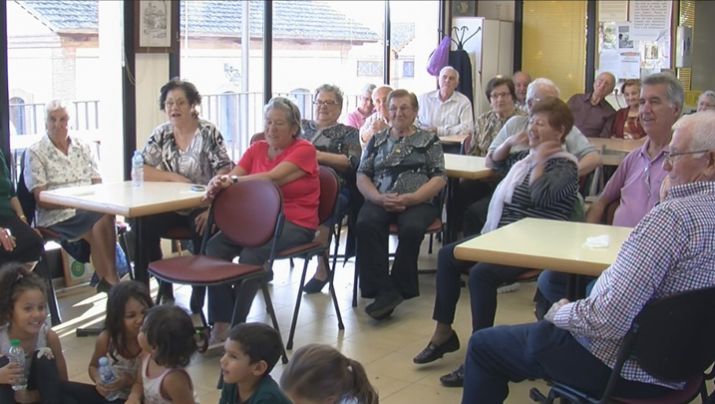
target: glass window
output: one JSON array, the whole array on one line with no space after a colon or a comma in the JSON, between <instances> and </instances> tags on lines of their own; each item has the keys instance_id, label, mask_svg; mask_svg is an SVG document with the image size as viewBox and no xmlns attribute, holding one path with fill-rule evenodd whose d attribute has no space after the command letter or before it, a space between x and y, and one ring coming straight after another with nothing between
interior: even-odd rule
<instances>
[{"instance_id":1,"label":"glass window","mask_svg":"<svg viewBox=\"0 0 715 404\"><path fill-rule=\"evenodd\" d=\"M344 93L344 102L340 122L344 122L345 116L356 108L358 96L365 83L382 84L382 76L384 45L384 1L342 1L320 2L298 1L273 1L273 60L272 87L275 94L293 96L298 102L304 117L311 119L313 114L310 98L315 88L326 83L338 85Z\"/></svg>"},{"instance_id":2,"label":"glass window","mask_svg":"<svg viewBox=\"0 0 715 404\"><path fill-rule=\"evenodd\" d=\"M11 126L10 145L17 163L23 150L39 140L45 133L45 104L55 98L67 102L70 119L70 134L82 138L92 144L100 160L100 168L105 179L122 179L122 155L106 156L100 154L100 149L122 149L123 135L121 120L121 49L123 18L121 2L106 2L94 0L67 0L60 2L16 1L7 3L8 65L9 106Z\"/></svg>"},{"instance_id":3,"label":"glass window","mask_svg":"<svg viewBox=\"0 0 715 404\"><path fill-rule=\"evenodd\" d=\"M439 39L438 27L439 21L439 0L433 0L428 1L390 1L391 37L390 83L393 88L404 88L418 95L437 89L437 84L436 78L430 75L426 69L431 51L435 49ZM416 70L414 66L420 66Z\"/></svg>"},{"instance_id":4,"label":"glass window","mask_svg":"<svg viewBox=\"0 0 715 404\"><path fill-rule=\"evenodd\" d=\"M182 78L195 84L202 96L200 116L216 125L224 136L230 154L235 160L247 147L251 135L262 130L263 82L263 37L264 1L194 1L180 0L180 69ZM248 12L248 19L244 21L244 11ZM244 27L249 28L244 38Z\"/></svg>"}]
</instances>

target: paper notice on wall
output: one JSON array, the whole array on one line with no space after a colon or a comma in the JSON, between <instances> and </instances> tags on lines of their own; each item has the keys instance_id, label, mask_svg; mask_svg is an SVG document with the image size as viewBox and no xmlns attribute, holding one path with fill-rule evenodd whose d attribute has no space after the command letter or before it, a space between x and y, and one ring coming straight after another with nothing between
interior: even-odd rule
<instances>
[{"instance_id":1,"label":"paper notice on wall","mask_svg":"<svg viewBox=\"0 0 715 404\"><path fill-rule=\"evenodd\" d=\"M598 13L599 21L605 22L620 21L626 21L628 17L628 0L610 0L608 1L598 1Z\"/></svg>"},{"instance_id":2,"label":"paper notice on wall","mask_svg":"<svg viewBox=\"0 0 715 404\"><path fill-rule=\"evenodd\" d=\"M641 0L637 1L630 1L630 15L632 26L630 34L631 38L639 40L657 41L662 37L669 34L671 22L672 5L672 1L654 0Z\"/></svg>"}]
</instances>

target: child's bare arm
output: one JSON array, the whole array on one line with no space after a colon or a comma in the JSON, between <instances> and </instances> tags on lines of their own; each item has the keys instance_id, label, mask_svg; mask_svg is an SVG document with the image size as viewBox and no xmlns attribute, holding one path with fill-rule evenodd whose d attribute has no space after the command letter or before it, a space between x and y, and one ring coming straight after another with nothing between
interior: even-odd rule
<instances>
[{"instance_id":1,"label":"child's bare arm","mask_svg":"<svg viewBox=\"0 0 715 404\"><path fill-rule=\"evenodd\" d=\"M125 403L126 404L141 404L143 396L143 381L142 374L143 366L139 365L137 371L135 381L132 387L131 393ZM143 353L140 357L140 363L143 363Z\"/></svg>"},{"instance_id":2,"label":"child's bare arm","mask_svg":"<svg viewBox=\"0 0 715 404\"><path fill-rule=\"evenodd\" d=\"M61 381L68 381L68 374L66 362L63 354L59 338L55 332L50 329L47 334L47 344L51 351L54 357L59 377Z\"/></svg>"},{"instance_id":3,"label":"child's bare arm","mask_svg":"<svg viewBox=\"0 0 715 404\"><path fill-rule=\"evenodd\" d=\"M88 373L90 378L97 384L100 380L98 369L98 362L100 357L107 356L108 351L109 339L109 333L105 330L100 333L96 340L94 352L90 361L88 365Z\"/></svg>"},{"instance_id":4,"label":"child's bare arm","mask_svg":"<svg viewBox=\"0 0 715 404\"><path fill-rule=\"evenodd\" d=\"M162 383L161 390L162 395L174 404L195 404L193 390L193 386L189 376L184 370L177 370L167 374Z\"/></svg>"}]
</instances>

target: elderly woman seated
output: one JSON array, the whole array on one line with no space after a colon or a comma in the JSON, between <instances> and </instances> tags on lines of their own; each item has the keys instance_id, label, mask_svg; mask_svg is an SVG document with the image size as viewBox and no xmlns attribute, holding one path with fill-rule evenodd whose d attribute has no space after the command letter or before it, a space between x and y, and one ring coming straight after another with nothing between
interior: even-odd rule
<instances>
[{"instance_id":1,"label":"elderly woman seated","mask_svg":"<svg viewBox=\"0 0 715 404\"><path fill-rule=\"evenodd\" d=\"M404 90L395 90L388 95L389 116L392 127L375 134L365 148L357 175L357 185L365 200L357 218L357 262L360 272L360 285L363 298L376 298L366 309L367 314L376 319L384 319L405 299L419 295L417 275L417 261L421 242L428 227L439 214L438 195L446 183L444 172L444 156L438 139L433 133L418 129L413 125L418 109L418 102L415 95ZM398 244L392 271L389 271L388 250L389 226L393 222L399 227Z\"/></svg>"},{"instance_id":2,"label":"elderly woman seated","mask_svg":"<svg viewBox=\"0 0 715 404\"><path fill-rule=\"evenodd\" d=\"M159 107L165 113L167 120L153 130L142 152L144 163L144 177L145 181L180 182L205 185L216 175L226 174L233 166L226 150L222 134L212 123L200 118L197 110L201 103L201 95L192 83L175 78L160 88ZM168 230L176 227L189 229L192 241L192 253L199 253L202 235L208 216L208 209L204 206L192 210L162 213L145 217L143 228L143 241L151 262L163 258L159 240ZM193 313L201 312L204 304L204 287L193 287L190 306ZM170 283L160 282L163 298L173 300L173 289Z\"/></svg>"},{"instance_id":3,"label":"elderly woman seated","mask_svg":"<svg viewBox=\"0 0 715 404\"><path fill-rule=\"evenodd\" d=\"M639 104L641 84L639 80L626 80L621 87L621 92L625 99L627 106L617 111L613 123L611 132L611 136L615 138L634 139L639 139L647 135L646 134L640 122L639 113L640 102Z\"/></svg>"},{"instance_id":4,"label":"elderly woman seated","mask_svg":"<svg viewBox=\"0 0 715 404\"><path fill-rule=\"evenodd\" d=\"M299 138L300 130L300 112L295 104L285 97L273 97L264 108L265 140L256 141L244 154L229 174L216 176L209 183L207 198L212 199L220 189L228 187L233 181L232 176L237 176L236 181L247 181L259 179L267 179L280 186L283 197L283 210L286 219L281 233L275 244L278 251L313 241L318 225L318 211L320 190L319 173L315 148L308 141ZM209 320L214 326L211 336L211 343L216 345L227 338L235 299L240 299L239 322L243 322L260 285L260 281L247 281L242 284L242 289L235 291L228 285L209 287ZM208 241L206 254L231 261L238 254L240 263L261 265L268 259L272 242L257 248L244 248L231 242L221 231Z\"/></svg>"},{"instance_id":5,"label":"elderly woman seated","mask_svg":"<svg viewBox=\"0 0 715 404\"><path fill-rule=\"evenodd\" d=\"M361 152L358 129L337 122L342 110L343 102L343 92L337 87L325 83L316 89L314 100L315 109L314 120L302 120L303 137L314 145L317 150L317 158L319 164L331 167L338 173L342 187L338 202L334 220L338 220L346 214L351 203L356 201L357 190L355 184L355 172L359 163ZM319 260L318 268L313 278L307 282L304 288L306 293L319 293L328 281L328 273L323 260Z\"/></svg>"},{"instance_id":6,"label":"elderly woman seated","mask_svg":"<svg viewBox=\"0 0 715 404\"><path fill-rule=\"evenodd\" d=\"M710 90L706 90L698 97L698 101L697 108L696 112L699 112L707 110L715 110L715 91Z\"/></svg>"},{"instance_id":7,"label":"elderly woman seated","mask_svg":"<svg viewBox=\"0 0 715 404\"><path fill-rule=\"evenodd\" d=\"M27 263L29 269L39 260L44 248L44 243L42 239L28 224L15 191L3 152L0 149L0 262L4 263L12 261Z\"/></svg>"},{"instance_id":8,"label":"elderly woman seated","mask_svg":"<svg viewBox=\"0 0 715 404\"><path fill-rule=\"evenodd\" d=\"M489 207L488 218L482 234L527 217L565 220L569 218L577 200L578 182L576 157L563 151L563 142L573 125L573 117L567 105L557 98L548 98L534 104L531 110L528 129L526 133L508 138L493 154L493 160L499 165L509 169L508 173L496 189ZM426 348L412 360L419 364L428 363L440 358L445 354L459 349L459 341L456 333L451 327L460 293L460 277L462 270L469 270L469 283L472 317L472 327L474 331L493 326L497 301L497 288L502 284L514 280L528 269L494 264L465 262L454 258L454 247L462 241L442 247L439 253L436 283L436 294L433 318L437 323L435 330ZM447 386L462 386L464 367L460 368L440 379ZM530 149L510 154L511 147L521 143L527 143Z\"/></svg>"}]
</instances>

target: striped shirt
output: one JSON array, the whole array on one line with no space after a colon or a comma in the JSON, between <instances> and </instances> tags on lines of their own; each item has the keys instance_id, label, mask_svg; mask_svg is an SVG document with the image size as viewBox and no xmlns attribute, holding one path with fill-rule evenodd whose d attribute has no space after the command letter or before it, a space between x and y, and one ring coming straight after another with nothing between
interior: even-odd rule
<instances>
[{"instance_id":1,"label":"striped shirt","mask_svg":"<svg viewBox=\"0 0 715 404\"><path fill-rule=\"evenodd\" d=\"M505 202L498 228L526 217L560 220L568 220L572 212L577 199L578 183L577 167L574 162L564 158L552 158L545 163L543 174L534 183L530 184L531 171L528 173L522 182L514 190L511 203ZM500 169L510 168L514 164L528 155L530 151L513 153L496 168Z\"/></svg>"},{"instance_id":2,"label":"striped shirt","mask_svg":"<svg viewBox=\"0 0 715 404\"><path fill-rule=\"evenodd\" d=\"M622 247L614 264L601 274L589 297L563 306L555 313L554 325L568 331L594 355L610 367L614 367L619 348L635 317L648 302L685 291L715 286L715 182L696 182L673 187L664 201L652 209L634 229ZM683 383L671 383L658 379L641 369L635 361L631 359L625 363L621 376L625 379L680 389Z\"/></svg>"}]
</instances>

